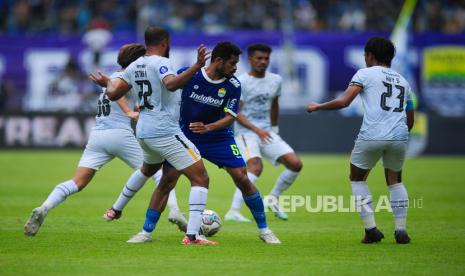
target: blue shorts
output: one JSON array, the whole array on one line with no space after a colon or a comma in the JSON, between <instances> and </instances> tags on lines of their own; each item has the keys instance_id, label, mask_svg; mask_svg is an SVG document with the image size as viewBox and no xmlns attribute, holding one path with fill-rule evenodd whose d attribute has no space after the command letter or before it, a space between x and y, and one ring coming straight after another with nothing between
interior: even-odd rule
<instances>
[{"instance_id":1,"label":"blue shorts","mask_svg":"<svg viewBox=\"0 0 465 276\"><path fill-rule=\"evenodd\" d=\"M202 157L216 165L221 168L226 167L233 168L246 167L245 161L244 161L233 137L220 137L222 138L208 139L191 139L191 142L196 146L200 153ZM167 163L165 160L165 164ZM169 163L166 165L170 165Z\"/></svg>"}]
</instances>

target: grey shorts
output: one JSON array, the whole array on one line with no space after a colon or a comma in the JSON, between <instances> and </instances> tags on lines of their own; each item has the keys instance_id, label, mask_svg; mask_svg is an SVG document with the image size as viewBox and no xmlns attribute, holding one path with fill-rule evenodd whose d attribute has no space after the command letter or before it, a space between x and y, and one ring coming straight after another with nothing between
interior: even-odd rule
<instances>
[{"instance_id":1,"label":"grey shorts","mask_svg":"<svg viewBox=\"0 0 465 276\"><path fill-rule=\"evenodd\" d=\"M376 164L380 158L382 158L383 166L386 168L397 172L402 170L407 146L407 141L378 141L360 140L356 140L351 155L351 163L359 168L367 170L372 169Z\"/></svg>"}]
</instances>

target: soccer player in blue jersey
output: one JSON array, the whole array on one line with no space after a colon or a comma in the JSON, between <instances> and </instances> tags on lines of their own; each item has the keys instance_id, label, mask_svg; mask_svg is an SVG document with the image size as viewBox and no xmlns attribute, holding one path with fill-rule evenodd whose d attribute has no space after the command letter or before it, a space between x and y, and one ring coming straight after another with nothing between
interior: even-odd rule
<instances>
[{"instance_id":1,"label":"soccer player in blue jersey","mask_svg":"<svg viewBox=\"0 0 465 276\"><path fill-rule=\"evenodd\" d=\"M230 174L237 187L241 190L246 204L250 209L259 229L259 236L264 242L275 244L281 242L267 226L263 202L261 197L255 185L251 183L247 176L246 165L235 142L231 124L236 119L241 91L241 84L234 75L241 51L237 46L229 42L219 42L212 51L210 65L197 72L182 88L180 116L180 126L184 134L199 150L202 157L224 169ZM160 184L155 192L160 192L165 199L174 187L181 173L165 161L163 168L163 177L168 181ZM165 206L157 206L151 202L149 208L159 208L163 210ZM187 68L183 68L177 72L181 74ZM189 243L185 239L183 243ZM190 205L191 209L196 207Z\"/></svg>"}]
</instances>

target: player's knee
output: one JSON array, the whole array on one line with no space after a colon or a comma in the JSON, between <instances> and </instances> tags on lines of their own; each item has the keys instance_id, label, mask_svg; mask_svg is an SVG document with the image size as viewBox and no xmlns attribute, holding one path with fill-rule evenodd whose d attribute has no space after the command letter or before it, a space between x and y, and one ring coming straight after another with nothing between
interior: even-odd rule
<instances>
[{"instance_id":1,"label":"player's knee","mask_svg":"<svg viewBox=\"0 0 465 276\"><path fill-rule=\"evenodd\" d=\"M257 176L260 176L262 172L263 168L263 165L260 159L258 158L253 158L247 161L247 170Z\"/></svg>"},{"instance_id":2,"label":"player's knee","mask_svg":"<svg viewBox=\"0 0 465 276\"><path fill-rule=\"evenodd\" d=\"M297 158L297 159L289 163L290 164L286 167L290 170L296 172L300 172L302 170L303 166L303 164L300 159Z\"/></svg>"},{"instance_id":3,"label":"player's knee","mask_svg":"<svg viewBox=\"0 0 465 276\"><path fill-rule=\"evenodd\" d=\"M205 170L205 172L204 173L200 173L192 177L191 182L196 184L197 185L208 188L209 184L209 177Z\"/></svg>"},{"instance_id":4,"label":"player's knee","mask_svg":"<svg viewBox=\"0 0 465 276\"><path fill-rule=\"evenodd\" d=\"M159 166L157 166L146 164L144 163L140 170L142 174L146 176L146 177L150 177L154 175L158 170L159 168Z\"/></svg>"},{"instance_id":5,"label":"player's knee","mask_svg":"<svg viewBox=\"0 0 465 276\"><path fill-rule=\"evenodd\" d=\"M249 179L245 170L237 174L233 175L233 179L236 184L239 188L242 187L246 187L251 185L251 183Z\"/></svg>"}]
</instances>

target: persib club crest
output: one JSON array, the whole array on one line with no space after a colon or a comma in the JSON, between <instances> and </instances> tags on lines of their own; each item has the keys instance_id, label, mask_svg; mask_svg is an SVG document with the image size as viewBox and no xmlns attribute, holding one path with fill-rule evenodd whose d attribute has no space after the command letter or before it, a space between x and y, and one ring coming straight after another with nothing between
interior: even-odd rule
<instances>
[{"instance_id":1,"label":"persib club crest","mask_svg":"<svg viewBox=\"0 0 465 276\"><path fill-rule=\"evenodd\" d=\"M226 93L226 89L224 88L220 88L218 91L218 96L222 98L224 97Z\"/></svg>"}]
</instances>

